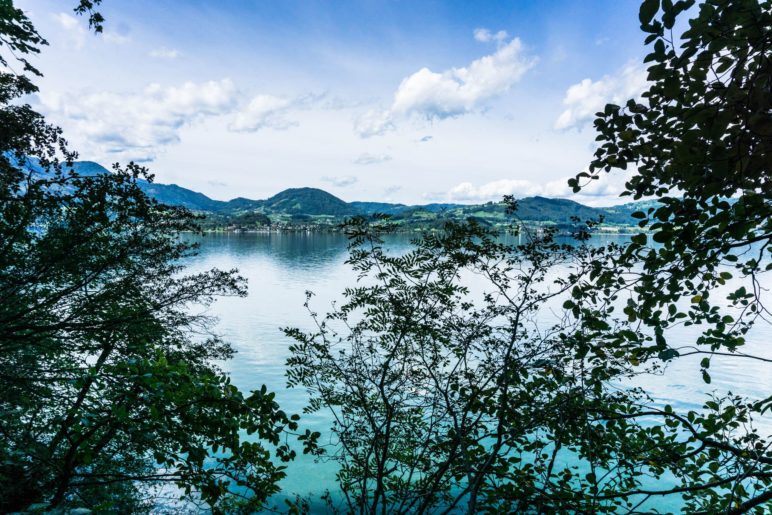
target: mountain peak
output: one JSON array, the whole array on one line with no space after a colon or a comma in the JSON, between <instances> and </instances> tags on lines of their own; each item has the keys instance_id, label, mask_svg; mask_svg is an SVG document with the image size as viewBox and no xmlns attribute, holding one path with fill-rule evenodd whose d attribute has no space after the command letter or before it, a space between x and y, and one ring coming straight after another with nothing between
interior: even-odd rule
<instances>
[{"instance_id":1,"label":"mountain peak","mask_svg":"<svg viewBox=\"0 0 772 515\"><path fill-rule=\"evenodd\" d=\"M500 203L477 205L443 204L409 205L378 202L347 202L324 190L312 187L300 187L286 189L265 200L255 200L239 197L226 202L213 199L203 194L178 185L139 181L139 186L149 195L162 203L183 206L195 211L214 213L227 216L258 212L270 215L277 214L343 217L360 214L385 213L397 216L405 216L410 213L421 212L437 213L456 210L463 215L473 213L494 213L504 210ZM624 224L631 223L630 213L640 208L640 203L604 208L593 208L569 199L534 196L518 199L518 217L522 220L542 221L546 220L568 224L574 216L583 219L596 219L603 214L607 222ZM72 169L83 176L97 175L111 172L97 163L89 161L73 162Z\"/></svg>"},{"instance_id":2,"label":"mountain peak","mask_svg":"<svg viewBox=\"0 0 772 515\"><path fill-rule=\"evenodd\" d=\"M268 209L294 214L343 216L354 214L358 211L352 206L341 199L321 189L309 187L293 188L284 190L264 201L263 206Z\"/></svg>"}]
</instances>

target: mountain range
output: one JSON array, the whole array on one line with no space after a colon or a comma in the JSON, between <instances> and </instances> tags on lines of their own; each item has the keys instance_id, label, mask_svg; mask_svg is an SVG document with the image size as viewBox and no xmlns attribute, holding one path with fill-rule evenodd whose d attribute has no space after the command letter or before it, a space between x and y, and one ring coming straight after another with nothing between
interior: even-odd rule
<instances>
[{"instance_id":1,"label":"mountain range","mask_svg":"<svg viewBox=\"0 0 772 515\"><path fill-rule=\"evenodd\" d=\"M446 218L473 217L484 222L493 223L506 217L503 204L491 202L479 205L440 203L421 205L375 202L347 202L321 189L307 187L287 189L267 199L256 200L239 197L228 201L215 200L202 193L174 184L161 184L142 180L139 185L147 194L162 203L185 207L193 211L209 214L222 223L249 214L261 214L278 221L323 219L327 220L357 215L387 214L398 220L407 220L418 222L440 216ZM522 221L570 224L573 216L585 220L603 218L606 224L632 225L636 222L630 214L642 208L642 203L632 203L603 208L590 207L568 199L534 196L519 199L517 215ZM72 164L73 171L81 175L93 175L111 172L97 163L89 161L77 161Z\"/></svg>"}]
</instances>

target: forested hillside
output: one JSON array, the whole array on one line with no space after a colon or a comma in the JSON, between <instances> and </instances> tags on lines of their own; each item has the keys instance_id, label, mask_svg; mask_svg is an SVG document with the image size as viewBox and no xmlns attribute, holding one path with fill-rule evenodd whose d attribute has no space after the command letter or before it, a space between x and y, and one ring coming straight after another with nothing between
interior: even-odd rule
<instances>
[{"instance_id":1,"label":"forested hillside","mask_svg":"<svg viewBox=\"0 0 772 515\"><path fill-rule=\"evenodd\" d=\"M315 188L294 188L285 190L267 199L261 200L238 198L227 201L214 200L203 194L175 184L162 184L142 180L137 183L143 191L161 203L178 206L209 215L211 225L223 227L234 225L245 228L252 228L269 225L270 221L290 223L325 223L342 222L345 218L358 215L386 214L392 216L394 222L412 228L439 226L446 221L473 218L490 225L510 223L504 202L491 202L479 205L445 204L409 205L372 202L347 202L325 191ZM650 205L633 203L607 208L592 208L571 200L546 198L536 196L523 198L518 201L517 219L527 222L543 222L565 225L574 224L577 217L581 221L602 219L605 223L620 226L634 226L637 222L630 214ZM111 173L97 163L85 161L76 161L70 166L74 172L86 176ZM256 218L255 213L267 216Z\"/></svg>"}]
</instances>

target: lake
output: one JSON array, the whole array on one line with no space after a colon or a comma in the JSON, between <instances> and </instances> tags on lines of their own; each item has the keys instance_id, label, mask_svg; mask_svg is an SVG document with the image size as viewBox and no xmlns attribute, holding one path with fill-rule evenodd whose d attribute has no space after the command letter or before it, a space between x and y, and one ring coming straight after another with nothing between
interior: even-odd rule
<instances>
[{"instance_id":1,"label":"lake","mask_svg":"<svg viewBox=\"0 0 772 515\"><path fill-rule=\"evenodd\" d=\"M332 301L339 299L345 287L353 284L356 275L344 264L348 256L346 238L341 233L212 233L200 238L200 254L190 260L191 270L236 268L248 280L249 290L248 298L220 298L207 312L220 318L215 330L237 349L236 357L223 365L237 386L246 391L259 388L263 384L276 393L279 404L287 413L301 413L307 396L301 389L286 389L284 365L292 341L284 336L279 328L289 326L311 329L311 321L303 305L307 289L316 292L312 307L321 314L327 311ZM772 380L763 362L733 358L713 358L711 368L712 384L706 385L702 380L698 364L700 357L677 359L663 376L646 376L644 385L660 400L671 404L678 410L699 409L705 400L703 394L713 390L757 397L768 396L772 388ZM288 477L281 483L285 494L322 494L326 488L335 491L334 466L329 463L317 463L309 457L300 457L288 467ZM759 324L749 335L746 351L772 357L772 326ZM330 420L323 412L301 418L301 427L327 434ZM410 244L410 236L396 235L389 238L387 246L396 253L406 250ZM598 236L595 241L626 241L629 236ZM772 421L768 415L761 423L763 435L770 435ZM682 328L675 336L683 336L687 342L691 332ZM661 509L676 509L677 505L655 505Z\"/></svg>"}]
</instances>

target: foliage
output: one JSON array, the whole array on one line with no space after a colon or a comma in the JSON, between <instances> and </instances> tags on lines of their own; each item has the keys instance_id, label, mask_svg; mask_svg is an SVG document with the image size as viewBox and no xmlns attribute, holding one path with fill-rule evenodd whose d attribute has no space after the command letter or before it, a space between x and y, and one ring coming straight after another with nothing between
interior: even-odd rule
<instances>
[{"instance_id":1,"label":"foliage","mask_svg":"<svg viewBox=\"0 0 772 515\"><path fill-rule=\"evenodd\" d=\"M233 218L233 223L240 226L252 227L271 226L271 219L265 214L257 212L247 212L249 213L244 213Z\"/></svg>"},{"instance_id":2,"label":"foliage","mask_svg":"<svg viewBox=\"0 0 772 515\"><path fill-rule=\"evenodd\" d=\"M345 291L346 303L321 318L312 311L316 331L286 330L296 340L288 374L291 385L306 387L312 396L308 411L330 409L335 419L330 455L337 461L345 511L362 513L493 512L642 512L657 508L660 499L676 499L687 513L763 513L772 500L772 442L754 423L772 408L772 397L753 399L718 392L705 399L701 410L678 412L627 380L663 371L673 359L702 353L701 374L709 385L711 361L717 356L771 363L771 359L742 352L746 335L756 323L767 323L759 275L769 269L770 225L771 88L770 63L772 4L750 0L708 0L697 7L693 1L644 0L639 17L654 51L648 56L650 88L642 100L605 108L596 121L600 145L589 171L571 181L576 190L611 169L632 169L626 193L648 204L633 216L653 235L639 234L624 249L557 246L550 235L526 238L526 244L506 245L495 233L473 222L449 224L443 234L424 236L405 256L392 256L361 219L353 224L351 265L360 273L360 284ZM671 338L678 325L698 327L698 337L684 345ZM679 40L671 34L678 18L693 6L695 15ZM721 299L711 299L732 281L746 282ZM546 312L563 313L545 327Z\"/></svg>"},{"instance_id":3,"label":"foliage","mask_svg":"<svg viewBox=\"0 0 772 515\"><path fill-rule=\"evenodd\" d=\"M626 406L642 397L641 391L617 392L606 388L607 382L631 375L633 368L625 351L603 357L603 367L586 366L589 360L575 356L573 332L579 329L578 320L553 312L580 279L620 249L558 244L550 231L541 237L525 234L523 244L501 243L497 234L474 223L449 224L443 233L418 239L415 249L402 256L392 256L362 219L349 226L352 243L350 263L360 276L359 286L345 290L346 302L322 318L312 312L318 330L308 333L292 328L285 330L294 340L288 374L290 386L304 385L312 395L308 411L331 410L335 440L329 454L340 466L338 477L347 512L367 513L500 512L546 511L613 512L620 506L633 506L626 496L612 493L632 490L643 473L623 464L647 442L625 439L624 424L601 423L602 409Z\"/></svg>"},{"instance_id":4,"label":"foliage","mask_svg":"<svg viewBox=\"0 0 772 515\"><path fill-rule=\"evenodd\" d=\"M674 304L683 297L694 300L688 314L690 322L706 322L714 326L697 342L716 350L722 347L732 350L742 344L742 335L764 309L752 292L735 291L730 300L731 306L746 305L748 318L729 323L716 317L708 294L732 275L720 270L722 264L736 269L737 274L749 278L772 267L764 262L772 248L772 189L769 184L772 161L772 2L749 0L714 0L703 3L680 40L673 40L672 31L678 16L693 5L694 1L662 2L661 20L654 19L659 7L659 0L646 0L641 7L642 27L654 49L648 56L650 89L643 95L643 104L631 99L624 108L609 104L595 122L601 144L589 172L572 180L576 190L585 176L596 180L601 172L636 167L624 194L658 201L646 210L634 214L641 227L654 232L653 241L660 245L656 250L649 248L645 237L635 239L625 258L628 263L642 262L645 272L636 282L636 291L643 293L634 307L637 316L655 328L675 321L675 317L657 317L657 310Z\"/></svg>"},{"instance_id":5,"label":"foliage","mask_svg":"<svg viewBox=\"0 0 772 515\"><path fill-rule=\"evenodd\" d=\"M655 344L652 337L616 317L610 305L602 308L581 287L625 253L624 248L557 244L550 233L540 237L525 235L525 243L502 243L498 234L473 223L447 225L446 232L417 240L415 249L402 256L391 256L373 231L361 219L350 226L352 239L351 265L359 272L360 284L345 291L346 302L322 318L312 311L317 329L307 333L291 327L285 332L296 340L288 364L289 386L304 386L312 397L307 411L330 410L334 420L328 456L340 465L338 479L346 513L550 512L613 513L655 508L662 497L683 498L688 513L750 508L766 494L770 476L768 451L752 428L753 407L737 396L706 401L704 412L677 413L651 398L644 389L621 385L635 376L660 371L657 363L645 366L645 356ZM336 509L335 496L329 495L330 509Z\"/></svg>"},{"instance_id":6,"label":"foliage","mask_svg":"<svg viewBox=\"0 0 772 515\"><path fill-rule=\"evenodd\" d=\"M284 471L275 461L290 460L294 454L282 439L296 424L297 417L285 415L265 388L244 396L213 363L233 355L229 346L210 334L211 320L193 312L221 295L245 295L245 282L233 271L215 270L184 276L182 262L195 251L178 233L197 229L197 218L187 210L162 205L144 195L139 183L151 179L146 170L131 163L108 174L77 174L69 166L77 155L68 152L60 131L18 99L37 90L30 78L4 70L0 75L0 297L0 512L86 507L101 512L133 512L150 510L156 494L207 504L216 511L255 510L273 492ZM7 1L0 2L0 50L19 56L27 74L40 75L24 58L45 43L23 13ZM100 2L81 2L80 7L97 29L103 20L91 9Z\"/></svg>"},{"instance_id":7,"label":"foliage","mask_svg":"<svg viewBox=\"0 0 772 515\"><path fill-rule=\"evenodd\" d=\"M748 332L756 323L769 324L763 300L762 274L772 269L772 188L770 184L772 146L772 2L753 0L708 0L695 7L695 1L644 0L640 10L641 26L653 51L647 56L649 87L640 100L629 100L624 106L608 105L595 121L600 144L589 170L572 181L575 191L605 171L632 169L624 194L649 201L650 207L634 214L642 228L652 232L653 245L645 235L634 237L628 251L581 288L581 297L593 296L594 309L602 309L619 297L628 296L624 311L635 329L655 334L655 344L639 346L638 359L646 363L666 363L681 356L702 355L700 366L705 383L711 383L709 367L716 356L772 363L768 356L754 356L743 350ZM772 408L772 398L741 399L730 396L722 401L707 400L705 415L667 413L659 415L703 448L694 450L684 481L701 489L688 506L693 510L744 512L771 502L772 435L759 434L744 425L751 416L761 417ZM693 342L673 342L668 334L680 324L704 327ZM694 13L680 39L672 34L685 12ZM714 440L718 435L733 435L718 446Z\"/></svg>"}]
</instances>

